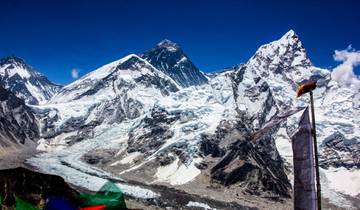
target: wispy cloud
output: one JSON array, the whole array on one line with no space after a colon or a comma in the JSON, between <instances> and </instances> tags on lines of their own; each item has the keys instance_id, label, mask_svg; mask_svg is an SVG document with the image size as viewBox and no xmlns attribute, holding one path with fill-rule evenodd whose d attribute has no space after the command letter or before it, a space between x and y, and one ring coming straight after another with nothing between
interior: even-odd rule
<instances>
[{"instance_id":1,"label":"wispy cloud","mask_svg":"<svg viewBox=\"0 0 360 210\"><path fill-rule=\"evenodd\" d=\"M73 79L77 79L79 76L79 70L75 68L74 67L71 71L71 75Z\"/></svg>"},{"instance_id":2,"label":"wispy cloud","mask_svg":"<svg viewBox=\"0 0 360 210\"><path fill-rule=\"evenodd\" d=\"M354 73L354 68L359 65L360 65L360 51L356 51L355 48L354 50L350 44L347 49L343 50L335 50L335 54L333 56L335 61L337 61L342 62L342 63L335 67L332 72L332 78L342 84L358 89L360 88L360 80L359 76Z\"/></svg>"}]
</instances>

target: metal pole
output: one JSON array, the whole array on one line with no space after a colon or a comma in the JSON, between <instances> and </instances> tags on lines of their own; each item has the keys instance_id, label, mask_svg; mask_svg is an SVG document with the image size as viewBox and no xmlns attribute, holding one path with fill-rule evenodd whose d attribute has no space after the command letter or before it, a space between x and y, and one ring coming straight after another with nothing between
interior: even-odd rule
<instances>
[{"instance_id":1,"label":"metal pole","mask_svg":"<svg viewBox=\"0 0 360 210\"><path fill-rule=\"evenodd\" d=\"M314 108L314 104L313 93L314 92L310 91L311 113L312 117L312 131L314 140L314 144L315 162L316 173L317 189L317 196L318 210L321 210L321 193L320 176L319 172L318 153L317 147L316 128L315 117Z\"/></svg>"}]
</instances>

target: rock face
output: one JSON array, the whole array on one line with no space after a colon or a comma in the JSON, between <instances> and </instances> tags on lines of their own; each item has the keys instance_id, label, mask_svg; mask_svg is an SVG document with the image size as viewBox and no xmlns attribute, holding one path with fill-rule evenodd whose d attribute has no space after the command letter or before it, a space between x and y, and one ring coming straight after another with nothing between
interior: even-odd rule
<instances>
[{"instance_id":1,"label":"rock face","mask_svg":"<svg viewBox=\"0 0 360 210\"><path fill-rule=\"evenodd\" d=\"M174 43L169 40L165 39L156 45L156 47L144 53L144 54L140 56L150 62L153 66L163 72L169 76L181 86L183 87L187 87L195 85L201 85L207 83L208 79L190 60L180 47L175 43Z\"/></svg>"},{"instance_id":2,"label":"rock face","mask_svg":"<svg viewBox=\"0 0 360 210\"><path fill-rule=\"evenodd\" d=\"M354 168L360 169L360 142L358 138L347 139L341 132L336 132L324 139L322 147L323 149L322 154L323 154L320 158L320 163L321 167L326 168L333 167L337 168L342 167L349 169Z\"/></svg>"},{"instance_id":3,"label":"rock face","mask_svg":"<svg viewBox=\"0 0 360 210\"><path fill-rule=\"evenodd\" d=\"M218 180L226 186L236 184L245 188L245 191L253 195L260 195L267 192L285 197L290 197L290 192L291 186L283 169L283 164L280 156L275 160L259 146L251 144L249 141L243 140L239 140L233 144L228 148L229 152L211 169L211 177Z\"/></svg>"},{"instance_id":4,"label":"rock face","mask_svg":"<svg viewBox=\"0 0 360 210\"><path fill-rule=\"evenodd\" d=\"M155 107L151 112L151 116L144 118L138 127L140 129L133 129L129 135L128 145L127 152L129 153L137 151L149 155L153 153L159 149L161 145L165 143L167 139L173 137L174 132L170 130L170 126L177 120L181 117L179 115L172 116L165 110Z\"/></svg>"},{"instance_id":5,"label":"rock face","mask_svg":"<svg viewBox=\"0 0 360 210\"><path fill-rule=\"evenodd\" d=\"M201 155L205 157L200 169L209 169L210 177L226 186L233 185L243 190L243 192L252 195L264 196L268 198L277 199L280 197L290 197L290 193L291 185L285 172L284 161L277 151L275 141L274 134L279 129L276 125L269 131L257 136L256 141L253 141L253 133L258 130L248 127L245 121L241 120L232 124L226 121L222 121L218 127L214 135L208 135L204 136L200 146Z\"/></svg>"},{"instance_id":6,"label":"rock face","mask_svg":"<svg viewBox=\"0 0 360 210\"><path fill-rule=\"evenodd\" d=\"M19 147L28 143L32 143L36 142L39 137L39 132L37 122L33 113L31 109L25 105L25 102L21 99L17 98L14 94L0 86L0 154L7 151L12 149L9 148L14 148Z\"/></svg>"},{"instance_id":7,"label":"rock face","mask_svg":"<svg viewBox=\"0 0 360 210\"><path fill-rule=\"evenodd\" d=\"M0 60L0 85L14 93L18 97L24 100L29 104L36 104L45 103L61 89L61 85L56 85L50 82L46 77L35 70L30 66L26 64L24 60L18 57L10 56L12 57L7 57Z\"/></svg>"}]
</instances>

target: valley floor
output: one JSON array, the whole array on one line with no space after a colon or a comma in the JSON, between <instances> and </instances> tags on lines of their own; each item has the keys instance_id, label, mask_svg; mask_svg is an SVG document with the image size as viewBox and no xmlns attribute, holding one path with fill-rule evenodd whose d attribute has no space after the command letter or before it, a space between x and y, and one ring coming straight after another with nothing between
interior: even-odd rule
<instances>
[{"instance_id":1,"label":"valley floor","mask_svg":"<svg viewBox=\"0 0 360 210\"><path fill-rule=\"evenodd\" d=\"M20 150L9 150L9 152L0 154L0 170L5 169L14 168L18 167L23 166L23 162L27 159L34 155L35 152L36 154L36 148L34 147L28 146L30 147L26 147Z\"/></svg>"},{"instance_id":2,"label":"valley floor","mask_svg":"<svg viewBox=\"0 0 360 210\"><path fill-rule=\"evenodd\" d=\"M55 174L63 177L66 181L77 189L85 189L91 191L97 191L109 180L115 183L124 193L127 199L130 200L129 207L134 206L133 208L140 208L146 207L143 209L159 208L163 209L167 207L174 209L208 208L209 209L292 209L292 199L283 199L281 202L244 194L239 189L225 187L214 184L209 186L209 182L204 174L199 175L193 180L183 185L172 185L158 182L154 182L146 176L153 167L137 168L141 171L131 170L124 174L119 167L116 171L115 168L90 165L82 161L83 155L95 149L100 149L117 148L126 140L114 138L121 135L124 131L129 129L130 124L122 124L122 126L117 126L102 133L95 138L80 142L69 147L65 150L57 150L41 153L31 158L27 159L26 165L32 169L45 173ZM331 207L328 209L337 209L326 201L329 201L324 199L324 206ZM351 202L353 206L359 206L359 199ZM352 207L344 206L344 210Z\"/></svg>"},{"instance_id":3,"label":"valley floor","mask_svg":"<svg viewBox=\"0 0 360 210\"><path fill-rule=\"evenodd\" d=\"M133 181L125 182L119 179L105 175L101 178L92 174L73 168L69 165L65 164L64 167L68 167L73 173L69 174L70 176L64 177L75 189L82 191L96 191L96 188L100 188L102 184L98 184L102 182L104 183L109 180L117 184L126 196L127 202L129 208L152 209L162 209L166 208L181 209L196 209L202 206L211 209L259 209L254 207L247 207L234 202L226 202L204 196L188 193L182 190L177 189L162 185L149 185ZM72 179L79 179L80 181L84 181L91 184L91 187L84 187L84 185L80 186L76 183L68 181ZM26 164L27 168L38 171L39 168ZM43 172L45 171L41 170L39 171Z\"/></svg>"}]
</instances>

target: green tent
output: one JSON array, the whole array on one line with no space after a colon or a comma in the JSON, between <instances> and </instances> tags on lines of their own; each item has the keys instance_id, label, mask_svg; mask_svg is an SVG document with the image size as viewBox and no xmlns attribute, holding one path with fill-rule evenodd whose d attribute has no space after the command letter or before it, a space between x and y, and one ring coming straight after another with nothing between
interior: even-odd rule
<instances>
[{"instance_id":1,"label":"green tent","mask_svg":"<svg viewBox=\"0 0 360 210\"><path fill-rule=\"evenodd\" d=\"M122 191L113 183L109 181L94 195L90 194L80 194L81 198L82 207L91 206L101 205L105 205L107 210L116 210L127 209Z\"/></svg>"}]
</instances>

